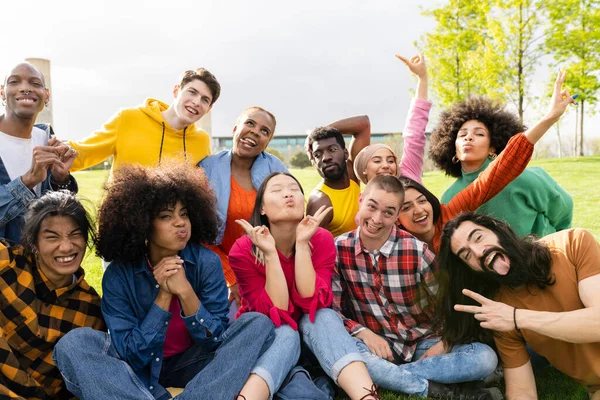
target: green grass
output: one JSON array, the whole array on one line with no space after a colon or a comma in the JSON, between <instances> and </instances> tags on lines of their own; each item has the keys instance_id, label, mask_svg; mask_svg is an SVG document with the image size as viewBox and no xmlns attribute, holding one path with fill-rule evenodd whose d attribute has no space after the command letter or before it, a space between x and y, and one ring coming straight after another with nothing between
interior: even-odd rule
<instances>
[{"instance_id":1,"label":"green grass","mask_svg":"<svg viewBox=\"0 0 600 400\"><path fill-rule=\"evenodd\" d=\"M600 187L597 186L600 181L600 157L586 157L582 158L552 159L548 160L533 160L530 165L543 167L573 198L575 205L573 226L585 228L594 234L596 239L600 239ZM588 399L587 395L582 387L567 377L552 368L547 368L537 376L538 392L540 399L551 400L571 400ZM80 194L96 205L101 199L103 192L103 186L109 174L105 171L84 171L75 173L80 189ZM100 292L101 288L102 268L100 260L90 252L84 261L84 266L88 282ZM451 183L454 178L448 178L440 172L429 172L424 175L423 181L426 187L439 197ZM291 171L301 183L307 196L320 180L318 173L312 168L292 169ZM410 398L387 392L382 397L387 400L402 400Z\"/></svg>"}]
</instances>

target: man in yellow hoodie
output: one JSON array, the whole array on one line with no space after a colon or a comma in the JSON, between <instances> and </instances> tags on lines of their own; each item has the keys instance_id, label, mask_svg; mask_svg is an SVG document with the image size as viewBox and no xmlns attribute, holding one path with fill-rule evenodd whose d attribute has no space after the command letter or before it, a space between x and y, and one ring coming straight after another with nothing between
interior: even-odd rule
<instances>
[{"instance_id":1,"label":"man in yellow hoodie","mask_svg":"<svg viewBox=\"0 0 600 400\"><path fill-rule=\"evenodd\" d=\"M210 110L220 95L220 85L214 75L204 68L184 71L179 83L173 89L174 100L170 106L156 99L147 99L144 105L134 108L122 109L99 130L80 141L70 141L69 144L79 153L71 168L71 171L86 169L102 162L113 155L113 170L127 163L137 163L146 166L157 166L161 160L175 158L185 159L189 163L195 165L210 153L210 139L207 133L195 127L195 123Z\"/></svg>"}]
</instances>

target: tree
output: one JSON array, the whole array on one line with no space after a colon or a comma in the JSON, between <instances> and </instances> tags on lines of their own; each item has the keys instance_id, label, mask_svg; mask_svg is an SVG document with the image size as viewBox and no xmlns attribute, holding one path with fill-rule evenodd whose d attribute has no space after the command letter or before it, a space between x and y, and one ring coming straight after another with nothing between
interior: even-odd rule
<instances>
[{"instance_id":1,"label":"tree","mask_svg":"<svg viewBox=\"0 0 600 400\"><path fill-rule=\"evenodd\" d=\"M535 67L543 53L543 40L544 36L543 27L545 20L543 15L545 0L496 0L492 15L497 18L488 17L488 39L484 56L484 69L487 75L482 79L488 86L488 93L494 97L500 97L504 100L510 100L516 104L520 119L523 120L524 106L527 97L529 81Z\"/></svg>"},{"instance_id":2,"label":"tree","mask_svg":"<svg viewBox=\"0 0 600 400\"><path fill-rule=\"evenodd\" d=\"M274 148L268 147L265 151L270 154L276 157L282 161L284 164L285 162L285 160L283 156L279 151Z\"/></svg>"},{"instance_id":3,"label":"tree","mask_svg":"<svg viewBox=\"0 0 600 400\"><path fill-rule=\"evenodd\" d=\"M446 6L422 12L424 15L433 17L437 21L437 26L434 32L425 34L421 46L428 60L430 71L435 71L435 77L431 84L432 92L439 102L445 106L450 105L473 94L481 93L482 86L477 78L481 66L477 61L478 53L481 49L485 39L485 32L486 16L489 11L488 2L483 0L450 0Z\"/></svg>"},{"instance_id":4,"label":"tree","mask_svg":"<svg viewBox=\"0 0 600 400\"><path fill-rule=\"evenodd\" d=\"M577 155L583 156L584 146L584 135L585 103L593 111L598 101L598 94L600 90L600 35L600 0L552 0L547 3L549 24L546 32L547 36L546 45L549 51L553 53L555 61L562 67L568 69L566 85L579 95L578 101L579 105L578 114L579 136L577 142Z\"/></svg>"},{"instance_id":5,"label":"tree","mask_svg":"<svg viewBox=\"0 0 600 400\"><path fill-rule=\"evenodd\" d=\"M311 166L311 163L306 153L302 151L299 151L294 154L290 160L290 163L292 167L301 169L304 168Z\"/></svg>"}]
</instances>

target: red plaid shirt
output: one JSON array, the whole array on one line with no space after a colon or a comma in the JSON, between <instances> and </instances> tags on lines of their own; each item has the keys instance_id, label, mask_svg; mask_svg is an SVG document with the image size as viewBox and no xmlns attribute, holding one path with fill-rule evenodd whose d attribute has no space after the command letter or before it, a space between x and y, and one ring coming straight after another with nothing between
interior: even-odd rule
<instances>
[{"instance_id":1,"label":"red plaid shirt","mask_svg":"<svg viewBox=\"0 0 600 400\"><path fill-rule=\"evenodd\" d=\"M394 227L386 243L376 252L369 253L362 245L359 239L359 228L336 238L337 258L332 283L334 298L332 307L340 314L349 333L353 335L367 328L389 340L395 353L404 361L411 361L418 341L433 335L432 327L433 309L431 300L437 293L438 285L435 275L437 268L437 262L434 255L425 244L406 232Z\"/></svg>"}]
</instances>

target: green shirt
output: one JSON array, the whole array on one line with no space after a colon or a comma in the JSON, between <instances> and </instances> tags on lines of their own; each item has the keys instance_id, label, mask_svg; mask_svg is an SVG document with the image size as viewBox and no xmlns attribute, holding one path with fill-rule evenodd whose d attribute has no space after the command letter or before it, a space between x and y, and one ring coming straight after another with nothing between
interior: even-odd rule
<instances>
[{"instance_id":1,"label":"green shirt","mask_svg":"<svg viewBox=\"0 0 600 400\"><path fill-rule=\"evenodd\" d=\"M573 215L573 201L571 197L546 171L538 167L529 167L519 176L491 200L479 207L476 211L506 221L520 237L532 234L542 237L560 230L570 228ZM468 186L491 162L489 158L480 169L470 173L462 172L462 177L458 178L446 191L443 195L441 201L446 205L459 192Z\"/></svg>"}]
</instances>

